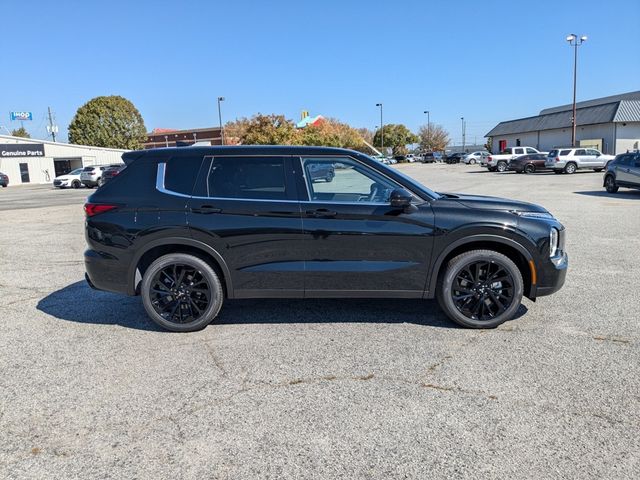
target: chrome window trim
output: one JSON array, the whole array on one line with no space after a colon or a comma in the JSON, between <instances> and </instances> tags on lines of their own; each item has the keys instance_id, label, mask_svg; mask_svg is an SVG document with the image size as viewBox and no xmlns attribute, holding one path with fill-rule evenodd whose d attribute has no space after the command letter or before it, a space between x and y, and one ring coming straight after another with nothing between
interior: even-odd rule
<instances>
[{"instance_id":1,"label":"chrome window trim","mask_svg":"<svg viewBox=\"0 0 640 480\"><path fill-rule=\"evenodd\" d=\"M165 188L166 161L158 162L156 177L156 190L164 194L185 198L204 200L239 201L256 202L285 203L315 204L320 203L346 205L385 206L390 206L389 202L357 202L309 200L295 200L287 199L283 200L273 199L238 198L222 197L200 196L188 195ZM372 168L375 172L401 188L411 192L416 204L428 203L423 199L412 190L400 184L380 171L365 164L354 157L350 156L322 155L307 158L346 158L358 163L366 168ZM301 155L235 155L246 157L287 157L299 159L302 172L307 190L308 188ZM203 159L212 159L217 156L212 155L206 155ZM219 157L228 157L234 155L216 155ZM308 199L312 198L307 191ZM210 170L212 162L208 165Z\"/></svg>"}]
</instances>

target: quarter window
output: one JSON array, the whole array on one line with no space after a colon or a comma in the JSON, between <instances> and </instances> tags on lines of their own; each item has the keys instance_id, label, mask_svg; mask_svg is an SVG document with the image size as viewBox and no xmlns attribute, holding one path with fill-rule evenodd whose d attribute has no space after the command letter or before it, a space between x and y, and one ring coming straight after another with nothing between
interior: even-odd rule
<instances>
[{"instance_id":1,"label":"quarter window","mask_svg":"<svg viewBox=\"0 0 640 480\"><path fill-rule=\"evenodd\" d=\"M302 158L305 179L311 201L325 201L347 203L367 202L372 203L388 203L391 192L399 186L394 182L372 169L361 164L353 159L340 157L330 158Z\"/></svg>"},{"instance_id":2,"label":"quarter window","mask_svg":"<svg viewBox=\"0 0 640 480\"><path fill-rule=\"evenodd\" d=\"M561 150L559 155L561 156L565 156L570 154L571 152L571 150Z\"/></svg>"},{"instance_id":3,"label":"quarter window","mask_svg":"<svg viewBox=\"0 0 640 480\"><path fill-rule=\"evenodd\" d=\"M285 160L281 157L213 157L207 179L207 197L266 200L284 200L288 198L286 185Z\"/></svg>"}]
</instances>

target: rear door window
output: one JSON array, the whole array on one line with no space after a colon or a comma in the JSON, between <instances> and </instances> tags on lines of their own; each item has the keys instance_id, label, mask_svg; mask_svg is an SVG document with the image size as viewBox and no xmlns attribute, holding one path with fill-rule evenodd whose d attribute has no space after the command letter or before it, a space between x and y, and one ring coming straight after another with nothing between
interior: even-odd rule
<instances>
[{"instance_id":1,"label":"rear door window","mask_svg":"<svg viewBox=\"0 0 640 480\"><path fill-rule=\"evenodd\" d=\"M293 194L288 187L285 166L286 159L282 157L213 157L208 172L206 186L206 197L254 200L287 200L293 198Z\"/></svg>"},{"instance_id":2,"label":"rear door window","mask_svg":"<svg viewBox=\"0 0 640 480\"><path fill-rule=\"evenodd\" d=\"M203 156L194 156L184 157L173 157L166 162L164 182L165 189L185 195L191 195L201 165L203 160Z\"/></svg>"},{"instance_id":3,"label":"rear door window","mask_svg":"<svg viewBox=\"0 0 640 480\"><path fill-rule=\"evenodd\" d=\"M578 156L582 156L587 155L585 149L578 149L575 151L575 155Z\"/></svg>"}]
</instances>

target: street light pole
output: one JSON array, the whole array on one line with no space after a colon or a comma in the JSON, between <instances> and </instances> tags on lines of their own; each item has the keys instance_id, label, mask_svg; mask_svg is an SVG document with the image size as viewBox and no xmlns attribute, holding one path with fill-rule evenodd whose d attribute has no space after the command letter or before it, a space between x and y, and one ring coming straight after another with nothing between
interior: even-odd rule
<instances>
[{"instance_id":1,"label":"street light pole","mask_svg":"<svg viewBox=\"0 0 640 480\"><path fill-rule=\"evenodd\" d=\"M425 111L423 112L427 115L428 123L427 128L428 126L428 134L429 148L433 151L431 134L430 121L430 111Z\"/></svg>"},{"instance_id":2,"label":"street light pole","mask_svg":"<svg viewBox=\"0 0 640 480\"><path fill-rule=\"evenodd\" d=\"M218 97L217 100L218 111L219 119L219 125L221 137L221 142L223 146L224 144L224 134L222 126L221 107L221 102L225 100L225 98L223 97Z\"/></svg>"},{"instance_id":3,"label":"street light pole","mask_svg":"<svg viewBox=\"0 0 640 480\"><path fill-rule=\"evenodd\" d=\"M381 140L381 150L384 155L384 144L383 115L383 104L381 103L377 103L376 106L381 108L380 109L380 120Z\"/></svg>"},{"instance_id":4,"label":"street light pole","mask_svg":"<svg viewBox=\"0 0 640 480\"><path fill-rule=\"evenodd\" d=\"M573 84L573 94L572 117L572 146L575 147L576 145L576 130L577 124L576 113L576 100L577 78L577 57L578 47L582 45L587 39L587 35L583 35L579 37L575 34L572 33L565 38L569 42L570 46L574 47L574 61Z\"/></svg>"},{"instance_id":5,"label":"street light pole","mask_svg":"<svg viewBox=\"0 0 640 480\"><path fill-rule=\"evenodd\" d=\"M465 121L464 117L461 117L462 127L462 150L464 153L465 149L466 138L465 125Z\"/></svg>"}]
</instances>

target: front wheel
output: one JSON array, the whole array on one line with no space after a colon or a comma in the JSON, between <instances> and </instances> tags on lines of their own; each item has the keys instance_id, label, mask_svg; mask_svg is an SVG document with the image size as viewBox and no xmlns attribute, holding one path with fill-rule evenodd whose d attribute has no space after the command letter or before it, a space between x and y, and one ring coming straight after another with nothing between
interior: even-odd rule
<instances>
[{"instance_id":1,"label":"front wheel","mask_svg":"<svg viewBox=\"0 0 640 480\"><path fill-rule=\"evenodd\" d=\"M448 262L446 269L440 276L436 294L440 307L451 320L462 326L472 328L494 328L506 321L512 319L521 304L524 286L520 271L513 261L504 255L490 250L473 250L459 255Z\"/></svg>"},{"instance_id":2,"label":"front wheel","mask_svg":"<svg viewBox=\"0 0 640 480\"><path fill-rule=\"evenodd\" d=\"M605 184L605 188L608 193L616 193L619 189L619 188L616 183L614 178L611 174L606 177Z\"/></svg>"},{"instance_id":3,"label":"front wheel","mask_svg":"<svg viewBox=\"0 0 640 480\"><path fill-rule=\"evenodd\" d=\"M80 188L81 184L78 180L74 180L72 183L72 188L76 189Z\"/></svg>"},{"instance_id":4,"label":"front wheel","mask_svg":"<svg viewBox=\"0 0 640 480\"><path fill-rule=\"evenodd\" d=\"M475 159L471 159L469 162L469 164L474 165L476 164L476 160Z\"/></svg>"},{"instance_id":5,"label":"front wheel","mask_svg":"<svg viewBox=\"0 0 640 480\"><path fill-rule=\"evenodd\" d=\"M222 307L224 295L221 283L217 274L208 262L196 256L180 253L175 253L162 256L153 262L146 271L142 281L141 292L144 308L151 319L165 329L177 332L188 332L200 330L208 325L217 315Z\"/></svg>"}]
</instances>

